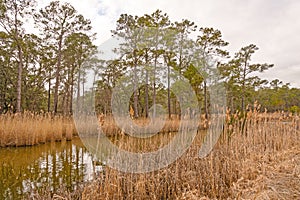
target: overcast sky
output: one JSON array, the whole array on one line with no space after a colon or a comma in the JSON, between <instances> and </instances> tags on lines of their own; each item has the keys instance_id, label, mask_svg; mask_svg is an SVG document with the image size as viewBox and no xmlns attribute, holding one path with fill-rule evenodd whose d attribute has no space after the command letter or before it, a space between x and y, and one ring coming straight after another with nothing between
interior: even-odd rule
<instances>
[{"instance_id":1,"label":"overcast sky","mask_svg":"<svg viewBox=\"0 0 300 200\"><path fill-rule=\"evenodd\" d=\"M168 14L172 21L184 19L188 19L195 22L200 27L212 27L221 31L224 39L229 42L228 49L233 56L240 48L252 43L257 45L259 49L255 54L253 58L253 63L272 63L276 65L261 76L270 80L277 78L285 82L289 82L293 86L300 87L300 17L299 19L300 4L300 0L211 0L207 1L201 0L100 0L63 0L71 3L79 13L84 15L87 18L91 19L94 30L98 34L97 45L109 39L111 35L110 30L114 29L120 14L125 13L135 15L152 14L157 8ZM47 5L51 0L43 0L38 2L42 5Z\"/></svg>"}]
</instances>

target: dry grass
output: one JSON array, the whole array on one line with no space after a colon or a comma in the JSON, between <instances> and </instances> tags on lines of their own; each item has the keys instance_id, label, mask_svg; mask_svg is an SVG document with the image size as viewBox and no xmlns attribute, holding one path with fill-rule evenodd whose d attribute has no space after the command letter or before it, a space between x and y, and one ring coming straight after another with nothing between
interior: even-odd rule
<instances>
[{"instance_id":1,"label":"dry grass","mask_svg":"<svg viewBox=\"0 0 300 200\"><path fill-rule=\"evenodd\" d=\"M108 136L114 136L119 134L123 134L123 132L122 127L119 127L115 122L115 121L112 116L99 116L99 121L102 129L104 133ZM166 120L164 127L160 130L160 134L161 133L177 132L178 131L180 123L180 120L177 118L173 118L175 119L170 119ZM133 122L140 126L147 126L150 122L150 120L146 118L140 118L132 120L135 121ZM124 123L124 127L125 126L128 124Z\"/></svg>"},{"instance_id":2,"label":"dry grass","mask_svg":"<svg viewBox=\"0 0 300 200\"><path fill-rule=\"evenodd\" d=\"M45 188L41 191L33 191L29 194L26 194L23 199L26 200L30 199L33 200L78 200L82 199L82 192L85 184L84 183L80 183L82 184L77 185L76 190L72 191L69 191L67 187L64 185L63 185L59 188L58 189L56 193L54 195L50 188Z\"/></svg>"},{"instance_id":3,"label":"dry grass","mask_svg":"<svg viewBox=\"0 0 300 200\"><path fill-rule=\"evenodd\" d=\"M99 123L103 132L106 136L110 137L118 135L122 135L125 133L123 129L129 129L129 125L125 122L121 125L124 127L119 127L112 116L106 116L100 115L98 119L99 119ZM180 127L180 123L182 123L182 121L185 121L185 124L189 124L190 120L189 119L184 117L184 118L185 119L181 120L178 115L174 115L173 118L169 119L166 118L164 125L159 131L159 133L165 133L176 132L178 131ZM150 124L150 120L146 118L139 118L137 119L133 119L133 123L137 124L138 126L145 127L145 131L146 130L146 126ZM201 119L199 123L198 124L199 130L204 130L207 123L206 123L204 115L201 115L200 118ZM89 119L83 119L85 125L89 122Z\"/></svg>"},{"instance_id":4,"label":"dry grass","mask_svg":"<svg viewBox=\"0 0 300 200\"><path fill-rule=\"evenodd\" d=\"M284 116L280 113L260 113L255 110L247 112L247 118L241 117L238 113L234 115L227 115L226 124L222 136L209 156L203 159L198 158L198 151L202 143L204 136L200 131L197 135L191 148L180 158L175 162L166 168L154 172L142 174L137 174L123 173L113 169L106 167L104 172L99 175L98 179L86 187L82 195L82 199L300 199L300 143L299 139L300 121L298 117ZM138 143L135 139L130 142L127 137L124 144L120 146L127 150L140 151L140 149L134 149ZM148 150L153 150L160 143L154 141L151 143L147 143ZM158 134L162 136L165 134Z\"/></svg>"},{"instance_id":5,"label":"dry grass","mask_svg":"<svg viewBox=\"0 0 300 200\"><path fill-rule=\"evenodd\" d=\"M184 155L169 166L161 170L142 174L123 173L108 167L102 172L96 180L90 183L85 188L74 192L77 199L203 199L300 199L300 120L298 116L288 116L281 113L259 113L256 108L245 115L238 113L226 115L226 122L222 135L211 153L201 160L198 156L198 152L203 142L206 132L199 131L191 147ZM35 144L53 140L60 140L64 137L71 137L74 128L70 121L60 117L52 117L48 115L32 115L28 113L22 116L16 115L0 115L0 130L1 146L13 145L15 146ZM178 130L180 121L176 119L167 121L161 133L151 139L136 139L123 134L121 129L116 127L112 119L108 118L100 123L104 131L110 135L113 143L128 151L139 152L148 152L156 150L167 144L172 139L176 133L168 133ZM74 196L64 190L52 197L56 199L72 199ZM35 199L51 198L45 191L46 196L36 194ZM148 120L136 120L137 124L146 125Z\"/></svg>"},{"instance_id":6,"label":"dry grass","mask_svg":"<svg viewBox=\"0 0 300 200\"><path fill-rule=\"evenodd\" d=\"M60 141L63 139L71 140L75 130L72 120L59 116L53 116L49 114L39 114L25 113L23 114L10 114L0 115L0 147L13 146L29 146L44 143L50 141Z\"/></svg>"}]
</instances>

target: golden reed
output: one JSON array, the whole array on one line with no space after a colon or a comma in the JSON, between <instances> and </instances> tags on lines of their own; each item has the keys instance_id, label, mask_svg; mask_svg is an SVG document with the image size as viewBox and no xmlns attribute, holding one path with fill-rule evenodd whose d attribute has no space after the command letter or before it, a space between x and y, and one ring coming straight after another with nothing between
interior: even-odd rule
<instances>
[{"instance_id":1,"label":"golden reed","mask_svg":"<svg viewBox=\"0 0 300 200\"><path fill-rule=\"evenodd\" d=\"M260 112L256 104L253 109L244 114L237 112L233 114L227 113L223 132L213 150L206 158L200 159L197 155L205 136L205 131L199 131L191 147L184 155L171 165L158 171L142 174L123 173L108 167L101 172L96 180L84 188L82 199L187 199L300 199L300 139L300 121L298 116L287 115L281 112L274 113ZM165 134L159 134L147 143L143 140L129 139L125 134L113 142L121 148L129 151L138 152L152 151L165 142ZM139 148L138 142L144 147Z\"/></svg>"},{"instance_id":2,"label":"golden reed","mask_svg":"<svg viewBox=\"0 0 300 200\"><path fill-rule=\"evenodd\" d=\"M0 115L0 147L13 146L30 146L52 141L60 141L64 139L71 140L76 131L75 130L72 119L60 116L54 116L48 113L42 114L37 114L26 112L22 114L8 114Z\"/></svg>"}]
</instances>

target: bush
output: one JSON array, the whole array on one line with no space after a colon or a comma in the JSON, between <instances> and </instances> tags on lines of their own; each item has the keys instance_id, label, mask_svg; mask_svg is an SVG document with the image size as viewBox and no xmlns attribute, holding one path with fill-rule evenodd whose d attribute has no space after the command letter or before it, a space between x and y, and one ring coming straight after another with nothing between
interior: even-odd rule
<instances>
[{"instance_id":1,"label":"bush","mask_svg":"<svg viewBox=\"0 0 300 200\"><path fill-rule=\"evenodd\" d=\"M290 112L294 115L295 114L299 114L300 112L300 108L297 106L293 106L291 107L290 108Z\"/></svg>"}]
</instances>

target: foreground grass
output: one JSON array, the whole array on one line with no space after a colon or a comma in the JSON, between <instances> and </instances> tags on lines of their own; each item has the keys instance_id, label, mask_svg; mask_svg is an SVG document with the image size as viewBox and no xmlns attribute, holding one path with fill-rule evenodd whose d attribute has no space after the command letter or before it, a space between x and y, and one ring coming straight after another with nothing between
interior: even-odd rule
<instances>
[{"instance_id":1,"label":"foreground grass","mask_svg":"<svg viewBox=\"0 0 300 200\"><path fill-rule=\"evenodd\" d=\"M198 156L198 151L203 141L204 136L201 131L197 135L191 148L180 158L175 162L166 168L154 172L142 174L137 174L123 173L107 167L103 173L99 174L98 178L81 189L79 199L204 199L300 199L300 145L299 134L300 121L298 117L285 118L279 113L272 114L250 111L245 118L240 118L238 114L234 115L228 115L224 131L213 151L206 158L200 159ZM125 143L121 146L128 150L136 146L137 140L130 141L124 136ZM158 142L147 143L149 149L154 149ZM60 194L55 198L70 199L67 195ZM162 138L166 138L161 134Z\"/></svg>"},{"instance_id":2,"label":"foreground grass","mask_svg":"<svg viewBox=\"0 0 300 200\"><path fill-rule=\"evenodd\" d=\"M101 174L98 179L85 188L82 199L202 199L275 199L300 199L300 152L299 129L299 119L294 118L287 122L280 119L273 115L250 113L242 131L243 119L236 120L235 123L227 126L224 134L214 149L209 156L203 159L198 158L197 154L203 140L203 134L198 134L192 146L187 153L167 168L155 172L144 174L128 174L119 172L110 168L106 168L105 173Z\"/></svg>"}]
</instances>

